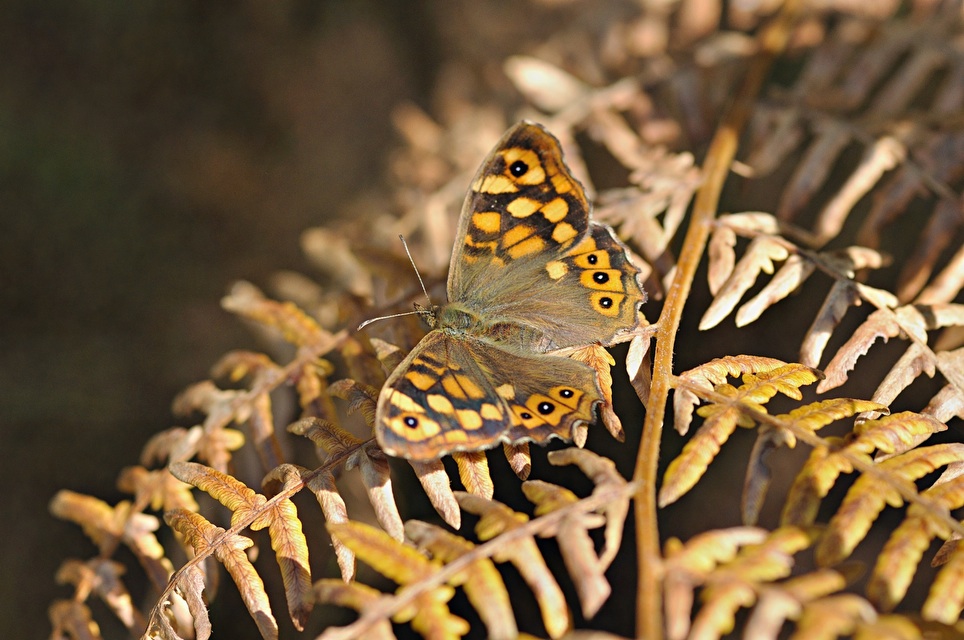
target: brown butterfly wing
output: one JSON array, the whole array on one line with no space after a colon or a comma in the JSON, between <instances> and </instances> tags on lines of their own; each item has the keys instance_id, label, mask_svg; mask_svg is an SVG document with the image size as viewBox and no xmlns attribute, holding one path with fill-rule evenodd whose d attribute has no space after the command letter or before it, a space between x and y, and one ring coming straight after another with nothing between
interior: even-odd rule
<instances>
[{"instance_id":1,"label":"brown butterfly wing","mask_svg":"<svg viewBox=\"0 0 964 640\"><path fill-rule=\"evenodd\" d=\"M482 165L466 197L450 268L448 284L449 299L492 323L513 324L530 328L544 339L531 341L531 347L541 351L593 343L611 344L619 334L633 330L638 324L638 308L646 298L637 279L639 271L630 261L625 248L608 226L589 221L589 204L582 187L565 166L559 142L539 125L523 122L510 129Z\"/></svg>"},{"instance_id":2,"label":"brown butterfly wing","mask_svg":"<svg viewBox=\"0 0 964 640\"><path fill-rule=\"evenodd\" d=\"M594 420L594 407L601 399L593 370L583 363L565 357L519 352L472 339L456 338L440 330L429 333L397 368L381 391L377 408L376 437L381 448L390 455L417 460L429 460L456 451L473 451L489 448L500 443L543 442L553 437L571 438L573 426Z\"/></svg>"}]
</instances>

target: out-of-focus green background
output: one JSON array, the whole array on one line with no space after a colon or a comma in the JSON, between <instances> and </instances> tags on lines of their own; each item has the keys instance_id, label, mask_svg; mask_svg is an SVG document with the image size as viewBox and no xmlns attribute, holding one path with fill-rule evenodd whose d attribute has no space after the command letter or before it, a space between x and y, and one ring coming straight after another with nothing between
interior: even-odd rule
<instances>
[{"instance_id":1,"label":"out-of-focus green background","mask_svg":"<svg viewBox=\"0 0 964 640\"><path fill-rule=\"evenodd\" d=\"M208 369L224 351L253 344L242 325L217 305L230 281L244 277L260 283L277 268L304 268L297 242L303 228L324 223L354 194L381 181L386 153L395 144L389 110L405 99L418 100L431 81L437 51L422 2L351 0L207 3L177 0L120 2L14 0L6 4L0 24L0 366L0 478L5 531L0 539L0 637L41 638L50 633L45 610L54 597L69 597L71 589L54 585L55 569L65 557L89 557L96 552L76 526L49 517L46 503L62 487L115 501L124 498L113 485L121 466L136 463L142 443L152 434L175 424L170 401L187 384L207 377Z\"/></svg>"}]
</instances>

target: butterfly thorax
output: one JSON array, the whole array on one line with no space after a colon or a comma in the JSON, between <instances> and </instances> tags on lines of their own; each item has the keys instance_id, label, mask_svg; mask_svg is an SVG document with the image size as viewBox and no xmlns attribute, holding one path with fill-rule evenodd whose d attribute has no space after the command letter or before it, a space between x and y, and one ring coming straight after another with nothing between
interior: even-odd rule
<instances>
[{"instance_id":1,"label":"butterfly thorax","mask_svg":"<svg viewBox=\"0 0 964 640\"><path fill-rule=\"evenodd\" d=\"M556 347L551 339L536 328L513 322L502 321L488 317L484 317L460 302L451 302L441 307L435 307L434 323L429 326L462 338L471 337L505 346L512 346L544 353Z\"/></svg>"}]
</instances>

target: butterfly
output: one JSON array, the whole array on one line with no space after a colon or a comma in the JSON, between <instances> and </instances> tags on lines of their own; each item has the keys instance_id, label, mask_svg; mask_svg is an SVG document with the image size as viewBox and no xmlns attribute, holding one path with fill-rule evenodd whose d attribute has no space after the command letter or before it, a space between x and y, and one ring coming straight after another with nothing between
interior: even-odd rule
<instances>
[{"instance_id":1,"label":"butterfly","mask_svg":"<svg viewBox=\"0 0 964 640\"><path fill-rule=\"evenodd\" d=\"M460 218L447 281L448 304L420 310L431 330L389 376L378 398L374 432L380 446L388 455L424 461L456 452L481 450L503 443L543 442L553 437L570 439L573 427L594 421L594 410L603 399L596 373L588 364L552 352L594 344L609 345L639 325L639 310L646 297L626 249L609 226L589 219L590 205L583 189L564 164L560 142L540 125L524 121L510 128L483 162L466 196Z\"/></svg>"}]
</instances>

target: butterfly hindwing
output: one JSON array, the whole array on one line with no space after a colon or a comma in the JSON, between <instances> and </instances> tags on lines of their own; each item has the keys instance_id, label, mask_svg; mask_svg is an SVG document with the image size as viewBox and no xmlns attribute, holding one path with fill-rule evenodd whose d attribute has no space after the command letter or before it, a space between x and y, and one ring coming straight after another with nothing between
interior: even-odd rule
<instances>
[{"instance_id":1,"label":"butterfly hindwing","mask_svg":"<svg viewBox=\"0 0 964 640\"><path fill-rule=\"evenodd\" d=\"M470 451L488 448L500 443L543 442L552 437L570 438L575 425L593 420L593 408L600 399L594 372L585 364L568 358L541 354L522 354L482 342L455 339L440 331L433 331L419 344L388 380L379 399L376 434L383 449L388 454L414 459L438 458L439 452Z\"/></svg>"}]
</instances>

